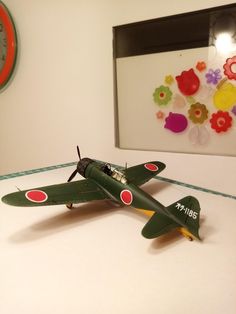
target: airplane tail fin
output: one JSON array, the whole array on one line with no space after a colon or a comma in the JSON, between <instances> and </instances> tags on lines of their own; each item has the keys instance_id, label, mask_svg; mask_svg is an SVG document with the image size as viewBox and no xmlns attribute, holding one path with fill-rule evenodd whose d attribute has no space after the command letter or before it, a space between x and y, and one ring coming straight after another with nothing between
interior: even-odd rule
<instances>
[{"instance_id":1,"label":"airplane tail fin","mask_svg":"<svg viewBox=\"0 0 236 314\"><path fill-rule=\"evenodd\" d=\"M188 196L184 198L167 207L166 208L166 215L161 214L156 212L153 215L144 227L142 231L142 235L147 238L154 238L166 233L172 229L179 227L186 229L190 234L199 239L200 239L198 231L199 229L200 207L199 203L197 199L191 196Z\"/></svg>"}]
</instances>

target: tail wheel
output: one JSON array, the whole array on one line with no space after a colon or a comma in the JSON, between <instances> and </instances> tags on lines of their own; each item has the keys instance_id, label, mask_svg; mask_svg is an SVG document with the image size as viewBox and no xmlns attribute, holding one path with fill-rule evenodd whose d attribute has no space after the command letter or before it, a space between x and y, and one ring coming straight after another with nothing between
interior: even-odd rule
<instances>
[{"instance_id":1,"label":"tail wheel","mask_svg":"<svg viewBox=\"0 0 236 314\"><path fill-rule=\"evenodd\" d=\"M186 236L186 237L189 241L193 241L193 237L189 236Z\"/></svg>"},{"instance_id":2,"label":"tail wheel","mask_svg":"<svg viewBox=\"0 0 236 314\"><path fill-rule=\"evenodd\" d=\"M190 232L184 228L182 227L180 228L179 229L180 233L186 238L190 241L193 241L194 239Z\"/></svg>"}]
</instances>

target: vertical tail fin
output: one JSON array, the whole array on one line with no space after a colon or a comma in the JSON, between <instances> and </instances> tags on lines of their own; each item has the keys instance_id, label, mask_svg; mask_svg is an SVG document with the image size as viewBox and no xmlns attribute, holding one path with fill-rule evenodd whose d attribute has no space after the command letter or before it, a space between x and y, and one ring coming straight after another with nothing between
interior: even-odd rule
<instances>
[{"instance_id":1,"label":"vertical tail fin","mask_svg":"<svg viewBox=\"0 0 236 314\"><path fill-rule=\"evenodd\" d=\"M149 220L144 227L142 231L142 235L147 238L154 238L159 236L170 231L170 230L175 228L182 227L187 230L190 234L199 239L200 239L198 231L199 229L200 205L197 199L191 196L188 196L184 198L167 207L166 208L166 215L156 212L153 215Z\"/></svg>"},{"instance_id":2,"label":"vertical tail fin","mask_svg":"<svg viewBox=\"0 0 236 314\"><path fill-rule=\"evenodd\" d=\"M200 239L198 231L199 230L200 210L201 210L200 205L197 199L191 196L188 196L184 198L167 207L166 209L170 215L171 218L182 227L186 228L193 236L199 239Z\"/></svg>"}]
</instances>

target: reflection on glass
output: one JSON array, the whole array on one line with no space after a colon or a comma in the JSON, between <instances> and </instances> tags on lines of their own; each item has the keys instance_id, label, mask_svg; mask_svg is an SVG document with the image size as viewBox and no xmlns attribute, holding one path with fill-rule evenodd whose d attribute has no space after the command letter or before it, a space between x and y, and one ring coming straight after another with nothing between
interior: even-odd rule
<instances>
[{"instance_id":1,"label":"reflection on glass","mask_svg":"<svg viewBox=\"0 0 236 314\"><path fill-rule=\"evenodd\" d=\"M234 49L234 46L231 35L229 33L225 32L218 34L216 39L215 42L215 46L217 50L217 52L222 54L226 54L230 52Z\"/></svg>"}]
</instances>

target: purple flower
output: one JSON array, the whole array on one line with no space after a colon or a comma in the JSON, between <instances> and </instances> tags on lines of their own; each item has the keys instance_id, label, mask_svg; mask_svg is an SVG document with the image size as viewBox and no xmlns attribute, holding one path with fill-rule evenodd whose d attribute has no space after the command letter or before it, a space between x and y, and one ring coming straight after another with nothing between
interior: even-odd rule
<instances>
[{"instance_id":1,"label":"purple flower","mask_svg":"<svg viewBox=\"0 0 236 314\"><path fill-rule=\"evenodd\" d=\"M235 116L236 114L236 107L235 105L231 111Z\"/></svg>"},{"instance_id":2,"label":"purple flower","mask_svg":"<svg viewBox=\"0 0 236 314\"><path fill-rule=\"evenodd\" d=\"M222 77L220 73L220 69L216 69L215 71L211 69L210 68L208 72L205 76L207 80L208 81L206 82L210 84L211 83L216 85Z\"/></svg>"}]
</instances>

